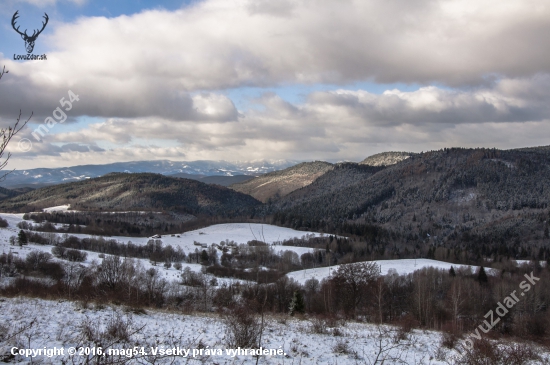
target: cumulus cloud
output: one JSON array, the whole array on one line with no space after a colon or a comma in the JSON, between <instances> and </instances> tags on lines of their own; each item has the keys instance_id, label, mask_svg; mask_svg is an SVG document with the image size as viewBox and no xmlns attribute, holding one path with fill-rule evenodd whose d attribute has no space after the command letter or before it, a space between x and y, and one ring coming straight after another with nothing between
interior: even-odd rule
<instances>
[{"instance_id":1,"label":"cumulus cloud","mask_svg":"<svg viewBox=\"0 0 550 365\"><path fill-rule=\"evenodd\" d=\"M550 77L541 75L528 79L505 79L490 87L459 91L444 88L428 87L410 92L390 90L379 95L362 90L337 90L311 93L303 104L292 104L271 93L266 93L255 101L263 107L247 110L234 121L227 123L213 121L200 123L175 121L158 118L111 118L76 131L60 131L44 138L44 147L27 155L44 154L58 156L58 161L69 159L73 165L87 154L96 161L113 162L119 157L130 160L160 158L219 159L246 160L268 158L350 160L358 161L370 154L387 150L402 150L419 151L452 146L480 146L504 148L546 144L550 125L549 121ZM100 148L95 143L105 143L114 147Z\"/></svg>"},{"instance_id":2,"label":"cumulus cloud","mask_svg":"<svg viewBox=\"0 0 550 365\"><path fill-rule=\"evenodd\" d=\"M88 0L14 0L15 2L26 3L36 6L41 7L43 7L55 5L59 2L65 2L72 3L77 5L81 5L85 4Z\"/></svg>"},{"instance_id":3,"label":"cumulus cloud","mask_svg":"<svg viewBox=\"0 0 550 365\"><path fill-rule=\"evenodd\" d=\"M71 90L81 97L68 114L68 124L83 116L98 117L101 121L80 129L56 129L40 149L68 165L88 156L98 162L167 156L203 159L242 159L282 157L296 159L363 159L367 153L393 149L423 150L454 145L490 145L501 147L539 144L548 128L550 89L550 11L545 0L476 1L472 0L358 0L328 1L205 0L175 11L149 10L134 15L111 18L85 16L71 23L56 23L41 40L48 46L48 61L20 63L3 59L11 74L1 81L0 120L12 120L21 109L35 112L34 122L41 122L59 106L59 100ZM309 94L303 103L290 103L274 93L265 93L255 101L261 108L239 111L223 91L229 88L325 83L343 84L369 80L381 83L416 83L423 86L417 91L388 90L380 95L361 90L340 89ZM143 143L148 138L166 141L171 147Z\"/></svg>"},{"instance_id":4,"label":"cumulus cloud","mask_svg":"<svg viewBox=\"0 0 550 365\"><path fill-rule=\"evenodd\" d=\"M19 76L18 83L37 90L35 98L48 92L58 93L70 87L79 88L90 100L103 105L87 111L102 115L115 109L128 114L133 110L130 99L140 112L159 113L155 105L169 106L167 113L186 119L186 110L192 109L184 92L246 86L264 86L290 82L323 83L343 83L369 79L381 82L430 83L435 82L451 85L478 85L489 81L491 74L514 78L550 71L550 38L545 36L550 30L550 9L544 0L479 1L469 0L412 0L405 2L398 0L380 0L313 1L301 0L275 2L242 0L206 0L176 11L150 10L134 15L111 18L97 17L81 18L73 23L57 24L50 35L43 38L50 47L48 62L20 63L5 60L12 71Z\"/></svg>"}]
</instances>

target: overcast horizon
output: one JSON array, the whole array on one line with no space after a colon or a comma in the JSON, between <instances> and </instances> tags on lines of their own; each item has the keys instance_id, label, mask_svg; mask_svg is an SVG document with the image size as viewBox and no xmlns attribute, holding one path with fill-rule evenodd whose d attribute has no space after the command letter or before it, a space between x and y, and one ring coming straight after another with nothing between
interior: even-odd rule
<instances>
[{"instance_id":1,"label":"overcast horizon","mask_svg":"<svg viewBox=\"0 0 550 365\"><path fill-rule=\"evenodd\" d=\"M291 160L360 161L372 154L387 151L419 152L447 147L494 147L503 149L549 145L550 125L550 3L542 0L477 1L467 0L398 0L340 1L280 0L120 1L114 4L105 0L6 0L0 10L0 65L10 71L0 81L0 126L12 126L21 109L23 119L34 113L29 125L11 141L9 170L148 160ZM25 44L10 22L18 10L20 30L40 29L46 12L50 20L37 39L32 54L48 56L44 61L15 61L14 55L26 55ZM60 100L71 98L70 92L79 96L66 111L67 121L53 125L39 140L32 133L49 117L59 117ZM32 142L22 152L20 139Z\"/></svg>"}]
</instances>

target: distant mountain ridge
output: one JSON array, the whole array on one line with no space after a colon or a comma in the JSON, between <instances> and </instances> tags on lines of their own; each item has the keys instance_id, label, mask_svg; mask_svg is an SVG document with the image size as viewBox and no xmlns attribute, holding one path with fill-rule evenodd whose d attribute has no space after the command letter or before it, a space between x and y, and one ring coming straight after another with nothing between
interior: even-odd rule
<instances>
[{"instance_id":1,"label":"distant mountain ridge","mask_svg":"<svg viewBox=\"0 0 550 365\"><path fill-rule=\"evenodd\" d=\"M218 185L211 185L194 180L170 177L159 174L145 173L109 173L104 176L83 181L56 185L34 190L0 202L0 211L24 212L39 211L44 208L68 204L75 210L92 210L115 211L137 210L160 211L173 211L193 215L209 215L230 216L247 214L261 203L252 197Z\"/></svg>"},{"instance_id":2,"label":"distant mountain ridge","mask_svg":"<svg viewBox=\"0 0 550 365\"><path fill-rule=\"evenodd\" d=\"M183 173L178 173L168 176L175 177L186 178L195 180L203 182L209 184L215 184L223 186L229 186L233 184L241 183L255 178L255 176L249 175L220 176L215 175L213 176L195 175Z\"/></svg>"},{"instance_id":3,"label":"distant mountain ridge","mask_svg":"<svg viewBox=\"0 0 550 365\"><path fill-rule=\"evenodd\" d=\"M296 165L297 161L281 160L265 160L245 162L207 161L179 161L159 160L157 161L144 161L124 162L99 165L84 165L62 168L41 168L12 171L0 185L7 188L24 186L39 187L67 182L80 181L101 176L113 172L152 173L157 173L165 175L184 174L206 176L226 176L247 175L256 176Z\"/></svg>"}]
</instances>

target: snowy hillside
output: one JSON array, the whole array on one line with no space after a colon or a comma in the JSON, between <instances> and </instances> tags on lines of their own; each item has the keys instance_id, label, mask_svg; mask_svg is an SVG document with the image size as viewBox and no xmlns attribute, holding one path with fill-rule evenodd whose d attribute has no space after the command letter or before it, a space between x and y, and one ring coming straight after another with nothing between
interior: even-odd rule
<instances>
[{"instance_id":1,"label":"snowy hillside","mask_svg":"<svg viewBox=\"0 0 550 365\"><path fill-rule=\"evenodd\" d=\"M197 230L186 232L179 235L168 235L161 238L164 246L170 245L176 248L180 246L187 255L202 247L194 244L194 242L203 243L209 246L213 243L219 243L223 241L234 242L238 244L245 244L249 241L256 239L272 244L276 252L288 250L295 252L299 255L313 250L309 248L276 245L276 243L286 239L299 238L307 234L318 236L322 234L317 233L303 232L275 226L258 224L221 224L207 227ZM51 252L52 246L31 244L22 247L10 245L9 240L10 236L16 236L19 231L16 225L23 220L23 214L14 214L0 213L0 217L8 221L9 227L0 229L0 254L11 252L24 259L29 252L34 250ZM136 244L145 245L150 238L144 237L113 236L106 239L114 239L120 242L126 243L130 241ZM167 269L159 265L155 267L167 280L177 280L180 272L173 267ZM101 262L98 252L85 251L88 255L84 265L90 265L92 261ZM201 272L202 265L198 264L182 263L182 269L188 267L195 272ZM133 259L147 269L153 266L148 259ZM66 206L47 208L51 210L58 210L66 208ZM217 278L219 282L231 281L232 279ZM73 234L79 238L90 237L83 234Z\"/></svg>"},{"instance_id":2,"label":"snowy hillside","mask_svg":"<svg viewBox=\"0 0 550 365\"><path fill-rule=\"evenodd\" d=\"M299 231L287 228L263 224L232 223L214 225L200 229L179 234L162 236L161 239L164 246L169 245L173 246L174 248L181 247L185 253L194 252L197 247L194 242L206 244L209 246L213 243L218 244L223 241L232 241L238 244L245 244L249 241L258 240L274 245L276 251L290 250L295 252L299 255L313 250L309 248L290 246L282 246L277 244L285 240L289 240L295 238L301 238L306 235L315 236L321 236L321 233L307 232ZM5 229L0 229L0 242L8 242L9 236L16 235L19 230L16 226L19 222L23 221L23 214L16 214L0 213L0 217L8 221L9 227ZM109 239L114 239L120 242L126 243L130 241L135 244L145 245L150 238L146 237L110 236ZM45 210L63 210L66 206L47 208ZM81 234L71 234L80 238L89 237L89 235Z\"/></svg>"},{"instance_id":3,"label":"snowy hillside","mask_svg":"<svg viewBox=\"0 0 550 365\"><path fill-rule=\"evenodd\" d=\"M169 357L157 360L156 364L256 364L256 357L240 355L233 357L224 353L227 348L225 328L222 319L217 315L184 315L177 313L150 311L138 315L124 312L123 308L99 306L85 309L76 303L17 298L3 300L0 304L0 323L8 323L16 327L23 327L35 319L36 323L19 337L26 342L20 348L61 348L78 347L82 345L82 329L90 324L101 331L118 318L133 330L142 329L130 337L131 344L114 344L112 348L142 346L150 356L152 347L171 348L176 346L187 349L207 348L215 352L220 351L224 355L183 356ZM359 358L369 362L378 352L377 347L379 339L387 346L391 344L394 349L388 352L395 356L400 356L406 364L446 364L442 361L431 360L437 351L440 335L436 332L415 330L409 334L409 339L403 340L401 346L394 346L395 329L391 329L380 336L377 326L360 323L339 323L339 335L312 333L312 321L294 319L288 316L268 317L261 344L264 349L281 349L285 355L261 357L260 364L356 364ZM67 354L49 359L43 357L35 358L60 363L71 358ZM139 355L141 363L146 363L147 356ZM74 356L75 362L83 361L84 357ZM16 360L24 360L23 356L17 356ZM0 348L0 353L9 350Z\"/></svg>"},{"instance_id":4,"label":"snowy hillside","mask_svg":"<svg viewBox=\"0 0 550 365\"><path fill-rule=\"evenodd\" d=\"M380 260L374 261L380 266L382 275L386 275L394 272L400 275L412 273L417 270L427 267L431 267L448 270L453 266L455 269L461 265L459 265L446 262L428 259L401 259L397 260ZM331 267L323 267L297 271L287 274L288 277L296 280L302 284L309 279L314 278L320 281L324 278L328 277L337 270L340 265L336 265Z\"/></svg>"}]
</instances>

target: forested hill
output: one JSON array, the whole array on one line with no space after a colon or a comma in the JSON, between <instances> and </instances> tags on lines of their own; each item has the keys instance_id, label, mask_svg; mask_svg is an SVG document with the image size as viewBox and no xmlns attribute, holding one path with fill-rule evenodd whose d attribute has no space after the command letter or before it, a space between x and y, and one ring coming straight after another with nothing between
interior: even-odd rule
<instances>
[{"instance_id":1,"label":"forested hill","mask_svg":"<svg viewBox=\"0 0 550 365\"><path fill-rule=\"evenodd\" d=\"M324 174L332 169L333 165L329 163L321 161L315 161L313 162L307 162L298 164L280 171L271 172L242 183L234 184L230 186L233 190L248 194L261 201L265 202L278 199L287 195L293 191L308 185Z\"/></svg>"},{"instance_id":2,"label":"forested hill","mask_svg":"<svg viewBox=\"0 0 550 365\"><path fill-rule=\"evenodd\" d=\"M38 211L42 208L68 204L75 210L107 210L112 211L135 210L171 210L194 215L202 214L226 216L246 214L261 203L252 197L218 185L210 185L194 180L168 177L160 174L142 173L131 174L127 173L112 173L104 176L83 181L63 184L38 189L0 202L0 211Z\"/></svg>"},{"instance_id":3,"label":"forested hill","mask_svg":"<svg viewBox=\"0 0 550 365\"><path fill-rule=\"evenodd\" d=\"M361 164L373 166L386 166L393 165L401 161L410 157L414 153L404 152L385 152L377 154L368 157L359 163Z\"/></svg>"},{"instance_id":4,"label":"forested hill","mask_svg":"<svg viewBox=\"0 0 550 365\"><path fill-rule=\"evenodd\" d=\"M389 167L374 167L355 164L342 164L320 177L310 185L295 191L271 205L268 210L274 214L276 223L298 228L334 230L342 225L359 224L355 227L377 227L391 233L396 241L429 241L436 245L445 242L465 243L472 242L492 242L502 244L524 242L549 243L548 230L550 199L550 150L544 147L516 150L477 149L447 149L413 155Z\"/></svg>"}]
</instances>

